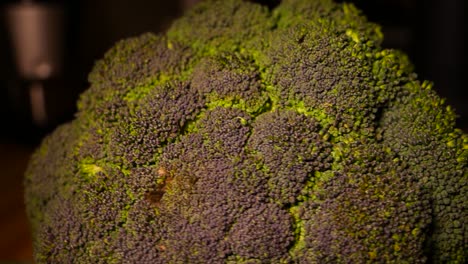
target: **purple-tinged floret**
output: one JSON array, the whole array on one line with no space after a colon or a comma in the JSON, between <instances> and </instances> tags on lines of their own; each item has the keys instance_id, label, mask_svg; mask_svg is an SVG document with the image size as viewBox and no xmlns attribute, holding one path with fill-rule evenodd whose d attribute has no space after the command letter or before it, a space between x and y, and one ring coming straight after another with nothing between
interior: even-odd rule
<instances>
[{"instance_id":1,"label":"purple-tinged floret","mask_svg":"<svg viewBox=\"0 0 468 264\"><path fill-rule=\"evenodd\" d=\"M140 166L154 162L156 157L162 146L176 139L189 121L193 120L204 105L204 100L198 92L190 89L189 85L186 83L175 82L156 87L142 100L134 112L120 118L123 123L121 123L110 131L109 153L113 158L115 163L122 164L128 167Z\"/></svg>"},{"instance_id":2,"label":"purple-tinged floret","mask_svg":"<svg viewBox=\"0 0 468 264\"><path fill-rule=\"evenodd\" d=\"M253 133L249 140L248 148L252 151L265 173L267 178L268 193L271 200L281 204L294 204L301 192L304 188L309 178L313 176L315 172L327 170L331 167L332 158L331 155L331 144L325 142L320 134L320 125L314 119L293 111L276 111L263 114L258 117L253 125Z\"/></svg>"},{"instance_id":3,"label":"purple-tinged floret","mask_svg":"<svg viewBox=\"0 0 468 264\"><path fill-rule=\"evenodd\" d=\"M239 218L233 225L229 233L228 240L234 254L238 258L247 260L252 259L260 261L258 262L277 261L287 259L289 246L293 242L294 238L292 231L292 219L288 212L275 204L258 204L242 213Z\"/></svg>"},{"instance_id":4,"label":"purple-tinged floret","mask_svg":"<svg viewBox=\"0 0 468 264\"><path fill-rule=\"evenodd\" d=\"M312 194L318 199L306 201L300 208L305 224L305 233L316 234L305 238L306 248L303 263L319 262L342 263L356 263L366 258L370 261L381 260L385 262L395 262L425 263L427 259L424 253L424 244L431 217L431 208L428 200L420 200L428 194L418 176L411 173L407 164L397 159L392 159L381 152L379 145L369 145L365 146L356 146L344 162L345 166L341 172L335 172L332 179L320 183Z\"/></svg>"}]
</instances>

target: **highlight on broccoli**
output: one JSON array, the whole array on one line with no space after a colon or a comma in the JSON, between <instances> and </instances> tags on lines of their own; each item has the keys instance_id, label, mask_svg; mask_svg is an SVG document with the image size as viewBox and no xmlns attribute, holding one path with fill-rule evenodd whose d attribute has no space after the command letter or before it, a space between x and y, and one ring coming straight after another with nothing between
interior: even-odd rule
<instances>
[{"instance_id":1,"label":"highlight on broccoli","mask_svg":"<svg viewBox=\"0 0 468 264\"><path fill-rule=\"evenodd\" d=\"M34 234L34 250L36 263L445 263L466 263L468 252L467 214L468 194L467 174L468 136L455 127L455 112L432 89L432 83L418 80L407 57L400 52L381 48L382 35L378 25L371 23L351 4L320 0L284 0L274 8L237 0L214 0L201 3L175 22L166 35L148 34L120 41L97 63L89 76L90 86L80 97L76 118L46 137L32 158L25 179L27 208Z\"/></svg>"}]
</instances>

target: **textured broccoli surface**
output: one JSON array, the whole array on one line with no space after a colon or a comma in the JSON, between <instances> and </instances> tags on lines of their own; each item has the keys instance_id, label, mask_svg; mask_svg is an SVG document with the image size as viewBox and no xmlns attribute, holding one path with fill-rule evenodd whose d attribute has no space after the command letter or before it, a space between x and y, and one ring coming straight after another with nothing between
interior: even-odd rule
<instances>
[{"instance_id":1,"label":"textured broccoli surface","mask_svg":"<svg viewBox=\"0 0 468 264\"><path fill-rule=\"evenodd\" d=\"M465 263L468 259L468 186L467 182L468 136L455 127L455 113L432 89L432 83L418 80L407 57L398 51L381 48L382 35L378 26L370 22L351 4L338 4L328 0L285 0L273 8L238 0L220 0L201 3L175 22L166 35L147 34L119 42L98 62L89 77L90 87L80 98L76 118L47 136L32 158L25 179L27 208L34 234L35 259L37 263Z\"/></svg>"}]
</instances>

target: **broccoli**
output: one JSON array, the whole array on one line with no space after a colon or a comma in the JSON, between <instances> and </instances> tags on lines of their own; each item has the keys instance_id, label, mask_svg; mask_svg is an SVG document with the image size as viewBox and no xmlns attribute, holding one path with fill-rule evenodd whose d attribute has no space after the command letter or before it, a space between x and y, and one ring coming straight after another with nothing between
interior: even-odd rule
<instances>
[{"instance_id":1,"label":"broccoli","mask_svg":"<svg viewBox=\"0 0 468 264\"><path fill-rule=\"evenodd\" d=\"M468 260L467 183L468 136L455 127L456 113L434 91L430 82L418 80L410 62L402 52L381 48L382 34L378 25L369 22L352 4L321 0L284 0L274 7L236 0L214 0L201 3L175 22L165 35L146 34L120 41L97 62L89 77L90 87L80 96L76 118L47 136L30 161L25 180L27 210L33 230L36 263L464 263Z\"/></svg>"}]
</instances>

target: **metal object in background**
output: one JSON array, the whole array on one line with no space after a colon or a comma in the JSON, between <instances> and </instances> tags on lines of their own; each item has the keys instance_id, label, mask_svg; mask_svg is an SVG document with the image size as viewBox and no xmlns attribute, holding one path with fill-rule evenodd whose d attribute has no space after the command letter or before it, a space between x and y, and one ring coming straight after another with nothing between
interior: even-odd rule
<instances>
[{"instance_id":1,"label":"metal object in background","mask_svg":"<svg viewBox=\"0 0 468 264\"><path fill-rule=\"evenodd\" d=\"M64 38L63 29L64 15L63 8L57 5L33 3L32 1L26 1L21 3L11 5L6 8L6 17L11 40L14 51L17 70L22 79L31 82L28 88L30 96L32 115L34 121L37 125L44 126L47 124L47 114L44 88L43 81L60 75L63 67L63 48Z\"/></svg>"}]
</instances>

